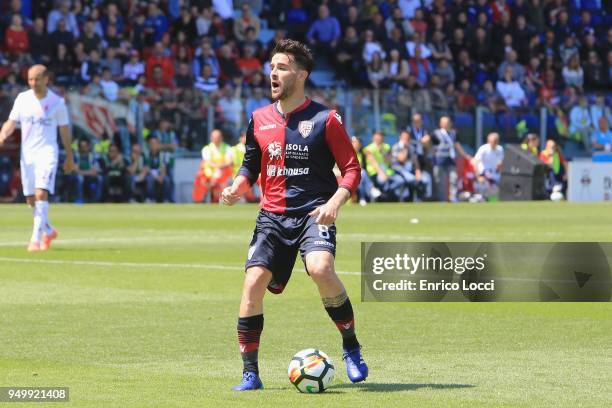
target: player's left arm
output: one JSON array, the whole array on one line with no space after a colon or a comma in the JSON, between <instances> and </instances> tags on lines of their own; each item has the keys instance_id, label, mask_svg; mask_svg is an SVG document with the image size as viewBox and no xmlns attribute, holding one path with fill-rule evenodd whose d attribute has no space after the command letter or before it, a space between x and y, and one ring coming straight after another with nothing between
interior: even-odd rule
<instances>
[{"instance_id":1,"label":"player's left arm","mask_svg":"<svg viewBox=\"0 0 612 408\"><path fill-rule=\"evenodd\" d=\"M329 225L334 223L337 217L339 208L349 199L358 186L361 178L361 168L358 161L357 156L342 122L340 115L333 109L329 114L326 123L326 127L325 136L327 144L340 170L342 178L339 184L339 188L329 200L323 205L317 208L310 213L311 216L317 216L316 223L318 224Z\"/></svg>"},{"instance_id":2,"label":"player's left arm","mask_svg":"<svg viewBox=\"0 0 612 408\"><path fill-rule=\"evenodd\" d=\"M68 111L65 103L62 99L61 104L56 111L56 117L58 125L61 140L66 153L66 158L64 162L63 166L65 173L70 173L74 171L74 160L72 148L72 139L71 130L69 124L69 120Z\"/></svg>"},{"instance_id":3,"label":"player's left arm","mask_svg":"<svg viewBox=\"0 0 612 408\"><path fill-rule=\"evenodd\" d=\"M9 138L16 128L17 124L17 122L11 119L8 119L3 125L1 129L0 130L0 146Z\"/></svg>"},{"instance_id":4,"label":"player's left arm","mask_svg":"<svg viewBox=\"0 0 612 408\"><path fill-rule=\"evenodd\" d=\"M69 173L73 172L74 168L74 160L72 148L71 144L72 140L71 131L69 125L59 126L59 130L61 141L66 153L66 158L64 162L63 166L65 173Z\"/></svg>"}]
</instances>

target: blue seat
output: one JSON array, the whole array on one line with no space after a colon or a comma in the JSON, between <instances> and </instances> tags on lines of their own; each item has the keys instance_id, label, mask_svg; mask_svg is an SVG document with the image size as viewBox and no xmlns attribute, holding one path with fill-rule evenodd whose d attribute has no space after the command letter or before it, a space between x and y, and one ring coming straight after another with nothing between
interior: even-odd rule
<instances>
[{"instance_id":1,"label":"blue seat","mask_svg":"<svg viewBox=\"0 0 612 408\"><path fill-rule=\"evenodd\" d=\"M472 114L468 112L456 112L454 116L454 120L453 121L456 127L458 128L462 128L473 129L474 127L474 118Z\"/></svg>"}]
</instances>

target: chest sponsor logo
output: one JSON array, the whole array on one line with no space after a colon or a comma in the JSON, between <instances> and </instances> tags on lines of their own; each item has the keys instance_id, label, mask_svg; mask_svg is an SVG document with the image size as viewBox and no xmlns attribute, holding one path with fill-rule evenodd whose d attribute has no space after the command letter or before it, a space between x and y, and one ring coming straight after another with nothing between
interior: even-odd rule
<instances>
[{"instance_id":1,"label":"chest sponsor logo","mask_svg":"<svg viewBox=\"0 0 612 408\"><path fill-rule=\"evenodd\" d=\"M281 159L282 153L282 147L279 141L274 141L270 143L269 143L267 147L268 152L270 161L277 159Z\"/></svg>"},{"instance_id":2,"label":"chest sponsor logo","mask_svg":"<svg viewBox=\"0 0 612 408\"><path fill-rule=\"evenodd\" d=\"M314 122L310 121L300 121L298 124L298 130L300 134L301 134L303 138L307 138L310 134L312 131L314 127Z\"/></svg>"},{"instance_id":3,"label":"chest sponsor logo","mask_svg":"<svg viewBox=\"0 0 612 408\"><path fill-rule=\"evenodd\" d=\"M274 129L278 126L275 124L265 124L267 125L262 125L258 127L259 131L264 131L272 129Z\"/></svg>"},{"instance_id":4,"label":"chest sponsor logo","mask_svg":"<svg viewBox=\"0 0 612 408\"><path fill-rule=\"evenodd\" d=\"M309 157L309 149L308 145L294 144L289 143L285 145L285 157L288 158L302 160L307 160Z\"/></svg>"},{"instance_id":5,"label":"chest sponsor logo","mask_svg":"<svg viewBox=\"0 0 612 408\"><path fill-rule=\"evenodd\" d=\"M32 125L37 124L41 126L51 126L52 124L52 120L51 118L30 116L26 118L25 122L30 124Z\"/></svg>"},{"instance_id":6,"label":"chest sponsor logo","mask_svg":"<svg viewBox=\"0 0 612 408\"><path fill-rule=\"evenodd\" d=\"M294 176L309 175L309 168L288 168L280 166L272 165L267 165L266 173L268 177L285 176Z\"/></svg>"}]
</instances>

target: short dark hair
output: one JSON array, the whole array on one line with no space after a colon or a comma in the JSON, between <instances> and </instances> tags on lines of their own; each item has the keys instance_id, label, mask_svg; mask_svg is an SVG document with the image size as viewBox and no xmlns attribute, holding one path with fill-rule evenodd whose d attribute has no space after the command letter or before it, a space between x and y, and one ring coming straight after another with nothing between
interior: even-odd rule
<instances>
[{"instance_id":1,"label":"short dark hair","mask_svg":"<svg viewBox=\"0 0 612 408\"><path fill-rule=\"evenodd\" d=\"M302 69L306 70L310 74L314 67L314 58L310 49L302 43L298 41L290 39L284 39L275 44L274 48L271 54L271 59L275 54L280 53L291 55L294 59L295 63Z\"/></svg>"}]
</instances>

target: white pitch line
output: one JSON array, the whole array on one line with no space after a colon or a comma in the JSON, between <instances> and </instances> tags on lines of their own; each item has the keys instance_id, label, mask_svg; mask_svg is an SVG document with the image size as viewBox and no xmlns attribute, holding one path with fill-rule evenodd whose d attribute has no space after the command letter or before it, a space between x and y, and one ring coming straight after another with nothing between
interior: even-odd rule
<instances>
[{"instance_id":1,"label":"white pitch line","mask_svg":"<svg viewBox=\"0 0 612 408\"><path fill-rule=\"evenodd\" d=\"M206 264L167 263L149 263L127 262L95 261L63 260L51 260L31 259L4 257L0 257L0 261L23 263L55 264L58 265L73 265L96 266L121 267L165 268L175 268L198 269L208 269L206 268L229 270L240 270L245 267L242 265L228 265ZM355 275L360 276L361 272L340 271L336 271L337 274L344 275Z\"/></svg>"}]
</instances>

